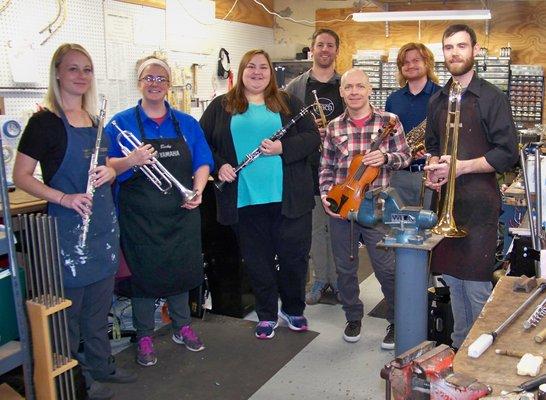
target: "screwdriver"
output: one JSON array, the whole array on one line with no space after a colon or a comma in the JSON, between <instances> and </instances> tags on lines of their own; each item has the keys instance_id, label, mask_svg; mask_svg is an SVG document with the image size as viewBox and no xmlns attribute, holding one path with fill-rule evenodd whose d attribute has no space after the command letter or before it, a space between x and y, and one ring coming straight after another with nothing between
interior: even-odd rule
<instances>
[{"instance_id":1,"label":"screwdriver","mask_svg":"<svg viewBox=\"0 0 546 400\"><path fill-rule=\"evenodd\" d=\"M537 377L534 378L524 382L517 386L515 390L508 392L502 391L501 394L504 395L526 391L531 391L539 387L541 384L546 383L546 374L542 374Z\"/></svg>"}]
</instances>

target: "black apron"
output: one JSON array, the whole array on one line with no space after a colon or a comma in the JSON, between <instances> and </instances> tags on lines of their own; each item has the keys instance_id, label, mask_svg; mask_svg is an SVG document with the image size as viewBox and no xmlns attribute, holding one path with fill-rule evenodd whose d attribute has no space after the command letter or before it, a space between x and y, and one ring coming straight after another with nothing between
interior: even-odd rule
<instances>
[{"instance_id":1,"label":"black apron","mask_svg":"<svg viewBox=\"0 0 546 400\"><path fill-rule=\"evenodd\" d=\"M497 226L500 213L500 195L495 172L460 175L456 180L454 207L454 215L457 226L467 229L468 235L464 238L445 238L433 249L431 264L431 271L439 273L445 273L460 279L479 281L487 281L491 279L493 268L495 264L495 257L497 237ZM466 160L481 157L493 147L487 140L486 135L480 122L480 114L477 99L473 93L465 92L462 100L460 113L462 126L459 130L458 160ZM441 135L441 149L445 138L445 123L447 116L447 95L439 119ZM442 191L442 199L445 194L446 184Z\"/></svg>"},{"instance_id":2,"label":"black apron","mask_svg":"<svg viewBox=\"0 0 546 400\"><path fill-rule=\"evenodd\" d=\"M188 291L203 283L203 267L201 249L201 232L200 213L198 208L191 210L181 208L182 196L174 186L169 193L163 194L139 169L133 176L120 185L119 199L121 243L127 262L132 274L131 280L134 297L167 297ZM138 105L135 110L140 133L143 143L151 144L158 153L158 161L185 187L192 189L192 160L190 152L174 113L170 115L178 137L169 139L147 139Z\"/></svg>"}]
</instances>

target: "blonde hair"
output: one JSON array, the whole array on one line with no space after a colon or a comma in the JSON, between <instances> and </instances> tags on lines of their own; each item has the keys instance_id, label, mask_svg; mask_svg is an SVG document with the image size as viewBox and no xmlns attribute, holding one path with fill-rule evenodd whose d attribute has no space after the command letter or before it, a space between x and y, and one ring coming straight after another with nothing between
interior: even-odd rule
<instances>
[{"instance_id":1,"label":"blonde hair","mask_svg":"<svg viewBox=\"0 0 546 400\"><path fill-rule=\"evenodd\" d=\"M88 57L94 72L94 67L92 59L89 53L81 45L74 43L66 43L59 46L53 55L50 65L49 80L49 84L44 103L45 107L59 116L62 110L62 98L60 92L59 80L57 78L58 73L57 70L65 55L72 51L77 51ZM82 108L91 116L97 115L97 87L94 73L93 75L89 89L83 95Z\"/></svg>"},{"instance_id":2,"label":"blonde hair","mask_svg":"<svg viewBox=\"0 0 546 400\"><path fill-rule=\"evenodd\" d=\"M434 69L435 65L434 56L432 52L422 43L411 42L406 44L401 47L398 53L397 59L398 75L398 82L401 88L406 85L407 81L402 74L402 68L404 64L406 55L409 51L414 50L418 51L424 61L427 73L427 78L438 84L439 81Z\"/></svg>"}]
</instances>

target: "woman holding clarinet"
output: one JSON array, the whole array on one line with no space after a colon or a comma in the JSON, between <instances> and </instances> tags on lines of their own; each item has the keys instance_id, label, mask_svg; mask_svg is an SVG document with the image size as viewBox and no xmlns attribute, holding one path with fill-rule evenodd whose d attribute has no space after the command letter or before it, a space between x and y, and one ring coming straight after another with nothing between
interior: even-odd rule
<instances>
[{"instance_id":1,"label":"woman holding clarinet","mask_svg":"<svg viewBox=\"0 0 546 400\"><path fill-rule=\"evenodd\" d=\"M103 135L101 146L96 146L97 136L101 134L105 110L101 110L102 120L97 119L97 96L93 63L88 52L79 44L63 44L54 53L50 66L49 85L45 100L45 107L30 118L20 141L14 169L14 181L17 187L37 197L48 201L48 214L57 218L60 248L63 266L63 281L66 297L72 301L72 306L67 309L70 348L72 354L82 365L90 399L111 398L113 391L95 381L124 383L134 381L137 377L114 366L107 329L115 276L118 265L119 236L117 220L110 187L116 172L107 165L106 153L108 138ZM32 176L39 161L43 175L43 183ZM89 224L86 243L79 243L85 226L84 221ZM82 339L84 343L84 357L79 357L77 352ZM90 173L92 188L87 187ZM98 148L100 153L94 157L93 152ZM92 164L95 157L98 161L95 168Z\"/></svg>"},{"instance_id":2,"label":"woman holding clarinet","mask_svg":"<svg viewBox=\"0 0 546 400\"><path fill-rule=\"evenodd\" d=\"M304 313L305 303L305 287L311 238L311 211L314 205L312 172L306 161L307 157L317 151L320 141L318 130L312 118L303 111L303 104L296 98L278 90L269 54L262 50L251 50L244 55L239 65L236 85L226 94L214 99L204 113L200 122L213 153L217 177L223 189L216 191L218 222L232 226L236 233L255 297L258 320L254 335L260 339L272 339L279 315L293 331L306 331L308 326ZM235 168L259 147L260 156L239 171ZM281 139L274 140L278 131L288 127ZM279 294L282 302L280 313L278 309Z\"/></svg>"}]
</instances>

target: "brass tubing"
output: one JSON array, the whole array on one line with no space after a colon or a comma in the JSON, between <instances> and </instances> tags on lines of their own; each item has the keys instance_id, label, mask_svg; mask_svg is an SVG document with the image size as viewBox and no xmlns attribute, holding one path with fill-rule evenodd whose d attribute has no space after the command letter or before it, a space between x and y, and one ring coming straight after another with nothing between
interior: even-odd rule
<instances>
[{"instance_id":1,"label":"brass tubing","mask_svg":"<svg viewBox=\"0 0 546 400\"><path fill-rule=\"evenodd\" d=\"M464 229L457 227L453 213L456 179L456 174L457 154L459 130L460 118L460 106L462 89L460 83L454 80L451 86L449 96L446 124L446 128L444 144L444 149L447 149L449 140L451 140L449 170L446 186L446 193L443 199L442 206L442 212L438 219L438 223L431 231L444 237L457 238L463 237L468 234Z\"/></svg>"}]
</instances>

